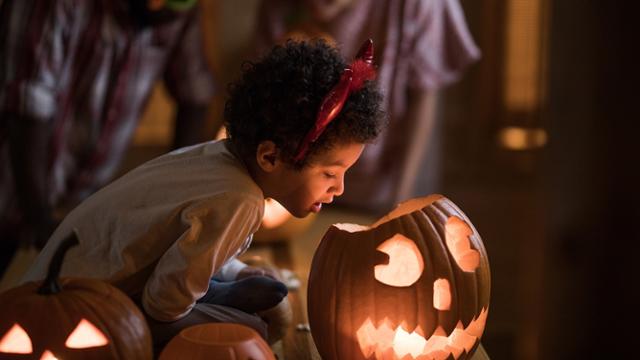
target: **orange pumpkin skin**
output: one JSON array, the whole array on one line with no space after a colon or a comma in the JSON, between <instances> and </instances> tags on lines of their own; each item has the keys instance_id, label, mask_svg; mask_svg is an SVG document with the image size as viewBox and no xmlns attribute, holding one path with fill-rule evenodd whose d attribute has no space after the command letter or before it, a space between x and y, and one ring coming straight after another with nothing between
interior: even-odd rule
<instances>
[{"instance_id":1,"label":"orange pumpkin skin","mask_svg":"<svg viewBox=\"0 0 640 360\"><path fill-rule=\"evenodd\" d=\"M466 359L472 355L479 343L489 307L490 275L486 251L479 235L463 212L449 200L438 194L405 202L415 209L407 213L395 210L369 228L341 230L347 226L334 225L326 232L313 258L308 287L308 313L312 334L320 355L326 359L451 359ZM414 242L425 264L416 281L408 286L391 286L376 279L374 267L391 260L377 249L379 245L398 234ZM468 225L468 244L477 261L473 271L461 269L446 242L447 220L456 218ZM420 344L421 353L396 353L395 349L378 341L385 331L398 333L400 327ZM434 294L434 283L441 278L449 282L451 303L446 310L437 309ZM464 339L464 345L457 344Z\"/></svg>"},{"instance_id":2,"label":"orange pumpkin skin","mask_svg":"<svg viewBox=\"0 0 640 360\"><path fill-rule=\"evenodd\" d=\"M59 359L152 359L152 345L150 333L144 317L133 302L121 291L103 281L88 279L64 278L58 279L55 273L57 288L53 293L42 293L43 284L51 279L27 283L9 290L0 295L0 340L17 324L28 335L32 349L31 354L19 354L0 352L0 359L39 359L47 351ZM105 345L74 349L68 348L65 343L73 331L83 319L97 328L109 342Z\"/></svg>"},{"instance_id":3,"label":"orange pumpkin skin","mask_svg":"<svg viewBox=\"0 0 640 360\"><path fill-rule=\"evenodd\" d=\"M159 360L203 360L207 359L226 360L276 360L269 346L256 331L244 325L232 323L207 323L192 326L183 330L170 341L160 355Z\"/></svg>"}]
</instances>

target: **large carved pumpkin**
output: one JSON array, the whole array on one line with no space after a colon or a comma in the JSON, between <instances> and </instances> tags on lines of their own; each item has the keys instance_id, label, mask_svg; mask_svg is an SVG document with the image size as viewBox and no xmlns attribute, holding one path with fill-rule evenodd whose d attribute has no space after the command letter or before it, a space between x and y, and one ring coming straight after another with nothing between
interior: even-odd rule
<instances>
[{"instance_id":1,"label":"large carved pumpkin","mask_svg":"<svg viewBox=\"0 0 640 360\"><path fill-rule=\"evenodd\" d=\"M63 359L152 359L151 337L145 319L134 303L121 291L103 281L77 278L58 278L63 258L67 249L77 243L77 238L73 235L61 244L52 259L47 278L43 281L27 283L9 290L0 295L0 359L38 359L42 360Z\"/></svg>"},{"instance_id":2,"label":"large carved pumpkin","mask_svg":"<svg viewBox=\"0 0 640 360\"><path fill-rule=\"evenodd\" d=\"M326 359L466 359L475 351L483 332L489 307L490 277L487 255L480 237L465 214L449 200L438 194L405 202L370 227L347 224L333 225L324 236L313 258L308 289L308 313L312 334L320 354Z\"/></svg>"}]
</instances>

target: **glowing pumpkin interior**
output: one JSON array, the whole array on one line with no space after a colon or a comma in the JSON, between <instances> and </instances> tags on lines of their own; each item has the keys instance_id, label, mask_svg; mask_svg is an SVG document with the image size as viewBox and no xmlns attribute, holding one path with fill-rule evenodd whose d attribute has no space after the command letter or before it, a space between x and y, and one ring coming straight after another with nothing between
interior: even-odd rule
<instances>
[{"instance_id":1,"label":"glowing pumpkin interior","mask_svg":"<svg viewBox=\"0 0 640 360\"><path fill-rule=\"evenodd\" d=\"M387 317L377 323L368 317L359 327L356 334L358 344L365 358L386 359L446 359L451 355L456 359L460 357L463 351L470 352L482 334L485 326L488 310L484 306L480 312L466 327L460 320L454 330L448 334L440 325L430 334L425 334L419 326L413 329L407 328L406 324L394 325ZM374 266L372 272L375 279L386 285L396 287L408 287L417 282L427 266L415 242L402 234L397 234L378 245L377 250L386 255L387 261ZM445 241L447 249L458 267L465 272L473 272L480 266L480 252L473 248L469 238L473 233L473 229L460 217L450 216L445 223ZM339 224L333 225L341 230L353 233L373 229L391 220L424 208L440 198L439 194L411 200L400 205L390 213L371 226L351 224ZM438 311L449 311L452 299L450 285L447 279L438 278L433 284L433 307Z\"/></svg>"},{"instance_id":2,"label":"glowing pumpkin interior","mask_svg":"<svg viewBox=\"0 0 640 360\"><path fill-rule=\"evenodd\" d=\"M81 319L74 329L67 338L65 342L66 347L72 349L84 349L98 347L107 345L109 342L106 336L94 325L85 319ZM31 339L26 331L20 325L15 323L0 340L0 353L13 354L31 354L33 350ZM52 359L57 359L50 350L45 350L39 360Z\"/></svg>"},{"instance_id":3,"label":"glowing pumpkin interior","mask_svg":"<svg viewBox=\"0 0 640 360\"><path fill-rule=\"evenodd\" d=\"M385 264L379 264L374 267L374 277L379 281L388 285L401 287L406 286L410 286L416 282L422 274L424 267L424 263L419 250L415 243L408 238L400 234L397 234L383 243L376 249L387 254L389 261Z\"/></svg>"},{"instance_id":4,"label":"glowing pumpkin interior","mask_svg":"<svg viewBox=\"0 0 640 360\"><path fill-rule=\"evenodd\" d=\"M265 205L263 218L261 227L267 229L271 229L276 228L284 224L288 220L293 216L279 203L275 200L268 197L265 201ZM221 140L227 138L227 133L225 127L221 127L216 135L216 140Z\"/></svg>"},{"instance_id":5,"label":"glowing pumpkin interior","mask_svg":"<svg viewBox=\"0 0 640 360\"><path fill-rule=\"evenodd\" d=\"M262 227L269 229L274 228L280 226L293 216L279 203L277 201L270 198L266 198L265 201L264 216L263 214Z\"/></svg>"}]
</instances>

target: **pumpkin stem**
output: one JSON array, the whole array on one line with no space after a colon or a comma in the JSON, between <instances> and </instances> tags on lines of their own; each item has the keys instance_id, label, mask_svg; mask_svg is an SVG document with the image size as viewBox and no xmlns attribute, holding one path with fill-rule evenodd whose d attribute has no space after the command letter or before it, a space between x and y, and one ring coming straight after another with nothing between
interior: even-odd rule
<instances>
[{"instance_id":1,"label":"pumpkin stem","mask_svg":"<svg viewBox=\"0 0 640 360\"><path fill-rule=\"evenodd\" d=\"M79 244L77 236L75 230L61 242L51 260L46 278L38 290L38 294L46 295L55 294L61 291L61 288L58 282L58 280L64 257L69 248Z\"/></svg>"}]
</instances>

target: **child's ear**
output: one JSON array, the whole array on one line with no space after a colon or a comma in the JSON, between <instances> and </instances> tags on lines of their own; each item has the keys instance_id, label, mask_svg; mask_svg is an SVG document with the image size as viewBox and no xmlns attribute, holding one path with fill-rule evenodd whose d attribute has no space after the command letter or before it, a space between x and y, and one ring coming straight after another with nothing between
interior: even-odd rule
<instances>
[{"instance_id":1,"label":"child's ear","mask_svg":"<svg viewBox=\"0 0 640 360\"><path fill-rule=\"evenodd\" d=\"M267 140L268 141L262 141L258 146L256 152L256 158L258 166L265 172L271 172L276 169L279 165L279 151L275 143Z\"/></svg>"}]
</instances>

